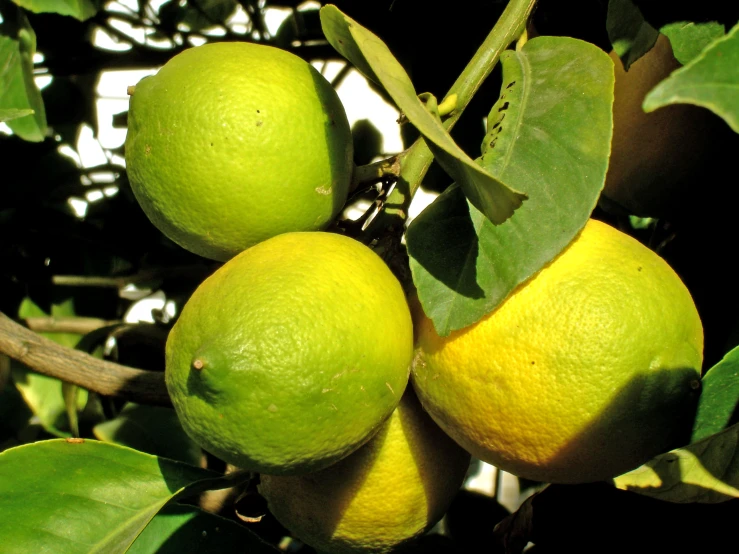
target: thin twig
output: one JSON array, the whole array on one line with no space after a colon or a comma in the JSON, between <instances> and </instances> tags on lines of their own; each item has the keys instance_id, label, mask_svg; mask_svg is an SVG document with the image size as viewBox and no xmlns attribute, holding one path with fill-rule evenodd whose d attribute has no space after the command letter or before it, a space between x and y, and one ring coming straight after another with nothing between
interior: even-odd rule
<instances>
[{"instance_id":1,"label":"thin twig","mask_svg":"<svg viewBox=\"0 0 739 554\"><path fill-rule=\"evenodd\" d=\"M4 354L24 364L34 371L84 388L103 395L118 397L143 404L169 406L171 403L164 380L164 373L137 369L102 360L80 351L64 347L14 322L4 314L0 313L0 354Z\"/></svg>"},{"instance_id":2,"label":"thin twig","mask_svg":"<svg viewBox=\"0 0 739 554\"><path fill-rule=\"evenodd\" d=\"M138 284L170 278L190 277L196 280L202 280L213 272L220 265L214 264L206 266L180 266L156 268L141 271L132 275L112 277L100 276L58 275L52 277L52 284L62 286L79 286L121 289L130 284Z\"/></svg>"},{"instance_id":3,"label":"thin twig","mask_svg":"<svg viewBox=\"0 0 739 554\"><path fill-rule=\"evenodd\" d=\"M510 0L503 13L491 31L444 98L453 94L457 94L457 108L443 123L445 130L450 131L470 101L497 63L500 55L505 48L521 34L537 0ZM409 149L402 164L400 175L396 187L388 197L386 205L369 224L363 235L362 240L371 243L387 232L402 230L408 216L407 211L411 201L433 160L433 155L421 136Z\"/></svg>"},{"instance_id":4,"label":"thin twig","mask_svg":"<svg viewBox=\"0 0 739 554\"><path fill-rule=\"evenodd\" d=\"M55 317L30 317L23 320L30 330L38 333L43 332L58 332L65 333L86 334L103 327L121 323L120 321L110 321L96 318L82 317Z\"/></svg>"}]
</instances>

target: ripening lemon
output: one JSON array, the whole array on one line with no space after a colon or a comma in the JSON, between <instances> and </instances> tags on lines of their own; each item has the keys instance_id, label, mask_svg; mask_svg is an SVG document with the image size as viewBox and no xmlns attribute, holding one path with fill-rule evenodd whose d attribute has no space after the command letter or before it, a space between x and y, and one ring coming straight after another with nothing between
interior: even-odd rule
<instances>
[{"instance_id":1,"label":"ripening lemon","mask_svg":"<svg viewBox=\"0 0 739 554\"><path fill-rule=\"evenodd\" d=\"M351 131L344 109L332 86L306 61L284 50L254 43L227 42L207 44L185 50L168 61L155 75L144 78L135 87L130 102L125 150L128 176L136 198L152 223L177 244L199 255L223 261L258 242L284 232L324 229L338 214L346 200L353 167Z\"/></svg>"},{"instance_id":2,"label":"ripening lemon","mask_svg":"<svg viewBox=\"0 0 739 554\"><path fill-rule=\"evenodd\" d=\"M321 471L301 476L262 476L258 491L267 499L270 512L300 540L326 554L383 553L392 551L428 530L443 516L463 482L469 465L470 455L439 429L423 410L410 389L392 415L370 442L348 457Z\"/></svg>"},{"instance_id":3,"label":"ripening lemon","mask_svg":"<svg viewBox=\"0 0 739 554\"><path fill-rule=\"evenodd\" d=\"M607 479L631 469L675 445L689 429L700 382L703 345L702 324L688 289L664 260L636 240L599 221L591 220L573 242L554 260L516 290L498 308L473 325L440 338L430 320L421 315L417 324L417 352L412 373L413 384L424 407L442 428L473 455L518 476L545 482L578 483Z\"/></svg>"},{"instance_id":4,"label":"ripening lemon","mask_svg":"<svg viewBox=\"0 0 739 554\"><path fill-rule=\"evenodd\" d=\"M166 383L174 406L185 431L207 451L242 469L275 474L298 474L321 469L351 453L368 440L397 406L408 380L413 344L411 317L401 285L379 256L366 246L348 237L322 232L294 232L273 237L239 254L206 279L191 296L169 335L166 346Z\"/></svg>"},{"instance_id":5,"label":"ripening lemon","mask_svg":"<svg viewBox=\"0 0 739 554\"><path fill-rule=\"evenodd\" d=\"M691 219L709 205L694 194L696 183L719 180L729 171L727 162L738 147L737 136L720 117L705 108L688 104L674 104L660 108L650 113L645 113L642 107L645 97L658 83L682 66L674 56L669 39L661 33L654 46L626 70L615 51L609 54L614 63L615 77L612 150L601 202L607 209L619 206L628 213L672 220L687 217Z\"/></svg>"}]
</instances>

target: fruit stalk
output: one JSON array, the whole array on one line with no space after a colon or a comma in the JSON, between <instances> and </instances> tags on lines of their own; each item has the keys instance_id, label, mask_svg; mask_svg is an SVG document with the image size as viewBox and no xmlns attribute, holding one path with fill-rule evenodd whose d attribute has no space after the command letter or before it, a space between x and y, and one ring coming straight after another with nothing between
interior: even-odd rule
<instances>
[{"instance_id":1,"label":"fruit stalk","mask_svg":"<svg viewBox=\"0 0 739 554\"><path fill-rule=\"evenodd\" d=\"M444 120L443 125L447 131L451 130L474 95L495 67L503 50L521 35L537 0L510 0L503 13L477 51L445 96L442 102L453 94L457 94L456 109ZM383 208L366 229L363 241L368 243L382 235L388 229L402 229L407 217L408 207L422 180L433 160L433 155L423 139L419 138L405 153L402 160L398 182L388 197Z\"/></svg>"}]
</instances>

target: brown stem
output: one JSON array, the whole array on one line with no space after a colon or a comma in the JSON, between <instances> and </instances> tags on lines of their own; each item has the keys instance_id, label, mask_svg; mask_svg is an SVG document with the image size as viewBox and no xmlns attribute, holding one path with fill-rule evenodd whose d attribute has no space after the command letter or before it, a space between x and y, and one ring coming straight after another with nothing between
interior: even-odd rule
<instances>
[{"instance_id":1,"label":"brown stem","mask_svg":"<svg viewBox=\"0 0 739 554\"><path fill-rule=\"evenodd\" d=\"M115 288L120 289L129 284L138 284L170 278L180 278L185 277L202 280L220 266L216 263L207 265L162 267L143 270L131 275L112 277L98 276L58 275L52 276L52 284L60 286L73 286Z\"/></svg>"},{"instance_id":2,"label":"brown stem","mask_svg":"<svg viewBox=\"0 0 739 554\"><path fill-rule=\"evenodd\" d=\"M143 404L169 406L171 402L165 384L163 373L137 369L98 359L80 351L64 347L16 323L0 312L0 354L4 354L24 364L36 372L65 381L104 395L117 397Z\"/></svg>"},{"instance_id":3,"label":"brown stem","mask_svg":"<svg viewBox=\"0 0 739 554\"><path fill-rule=\"evenodd\" d=\"M57 332L66 333L87 334L100 328L120 323L120 321L109 321L97 318L79 317L31 317L24 320L29 329L35 332Z\"/></svg>"}]
</instances>

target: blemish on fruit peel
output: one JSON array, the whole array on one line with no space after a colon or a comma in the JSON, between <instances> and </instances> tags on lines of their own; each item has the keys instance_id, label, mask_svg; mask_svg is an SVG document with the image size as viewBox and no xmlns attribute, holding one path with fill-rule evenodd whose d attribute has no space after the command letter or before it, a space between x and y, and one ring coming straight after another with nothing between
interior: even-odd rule
<instances>
[{"instance_id":1,"label":"blemish on fruit peel","mask_svg":"<svg viewBox=\"0 0 739 554\"><path fill-rule=\"evenodd\" d=\"M316 187L315 190L318 194L325 195L330 195L331 193L331 188L329 187Z\"/></svg>"},{"instance_id":2,"label":"blemish on fruit peel","mask_svg":"<svg viewBox=\"0 0 739 554\"><path fill-rule=\"evenodd\" d=\"M334 389L329 388L325 388L320 392L325 393L332 391Z\"/></svg>"},{"instance_id":3,"label":"blemish on fruit peel","mask_svg":"<svg viewBox=\"0 0 739 554\"><path fill-rule=\"evenodd\" d=\"M390 390L393 395L395 394L393 389L391 385L387 382L385 382L385 384L389 390Z\"/></svg>"},{"instance_id":4,"label":"blemish on fruit peel","mask_svg":"<svg viewBox=\"0 0 739 554\"><path fill-rule=\"evenodd\" d=\"M197 371L201 371L205 366L205 362L202 360L198 358L196 358L192 363L192 368Z\"/></svg>"},{"instance_id":5,"label":"blemish on fruit peel","mask_svg":"<svg viewBox=\"0 0 739 554\"><path fill-rule=\"evenodd\" d=\"M65 441L70 444L81 444L85 442L85 439L81 438L69 437L71 438L66 438Z\"/></svg>"},{"instance_id":6,"label":"blemish on fruit peel","mask_svg":"<svg viewBox=\"0 0 739 554\"><path fill-rule=\"evenodd\" d=\"M273 404L270 404L267 409L269 411L273 413L277 412L278 410L277 406Z\"/></svg>"}]
</instances>

